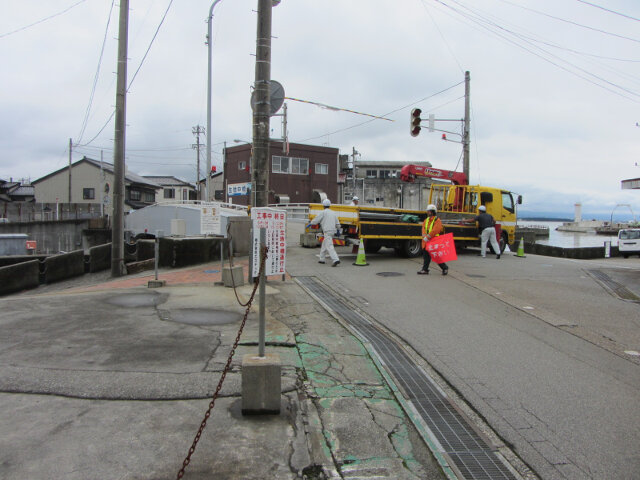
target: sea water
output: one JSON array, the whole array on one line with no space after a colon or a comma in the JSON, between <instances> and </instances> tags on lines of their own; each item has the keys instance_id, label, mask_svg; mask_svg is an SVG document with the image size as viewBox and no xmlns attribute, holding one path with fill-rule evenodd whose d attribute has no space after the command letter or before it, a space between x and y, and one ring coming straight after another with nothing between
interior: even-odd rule
<instances>
[{"instance_id":1,"label":"sea water","mask_svg":"<svg viewBox=\"0 0 640 480\"><path fill-rule=\"evenodd\" d=\"M583 232L569 232L556 230L557 226L562 226L563 222L544 221L518 221L518 226L543 226L549 228L549 238L541 237L537 237L536 243L546 245L568 248L593 247L603 246L606 241L611 242L611 246L618 246L618 241L617 236L596 234L595 232L581 233Z\"/></svg>"}]
</instances>

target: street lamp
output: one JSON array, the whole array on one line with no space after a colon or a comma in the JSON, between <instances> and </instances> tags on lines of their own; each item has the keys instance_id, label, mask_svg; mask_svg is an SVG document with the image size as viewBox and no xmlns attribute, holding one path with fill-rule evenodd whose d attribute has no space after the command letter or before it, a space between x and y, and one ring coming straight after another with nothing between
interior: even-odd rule
<instances>
[{"instance_id":1,"label":"street lamp","mask_svg":"<svg viewBox=\"0 0 640 480\"><path fill-rule=\"evenodd\" d=\"M214 6L222 0L214 0L210 8L208 18L208 32L207 36L208 54L208 72L207 95L207 123L206 140L207 174L205 188L205 197L207 202L211 201L210 194L210 180L211 160L211 106L212 72L212 22Z\"/></svg>"}]
</instances>

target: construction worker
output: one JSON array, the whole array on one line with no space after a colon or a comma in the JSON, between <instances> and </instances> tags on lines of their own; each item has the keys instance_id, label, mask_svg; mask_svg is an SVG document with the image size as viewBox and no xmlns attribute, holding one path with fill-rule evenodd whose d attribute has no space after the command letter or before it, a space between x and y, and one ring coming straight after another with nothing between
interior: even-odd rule
<instances>
[{"instance_id":1,"label":"construction worker","mask_svg":"<svg viewBox=\"0 0 640 480\"><path fill-rule=\"evenodd\" d=\"M429 272L429 266L431 261L431 257L427 248L428 241L435 237L440 235L443 233L443 229L441 221L437 216L437 210L435 205L431 204L427 206L427 217L423 223L422 228L423 268L416 274L423 275L427 275ZM443 275L448 275L448 266L444 263L439 264Z\"/></svg>"},{"instance_id":2,"label":"construction worker","mask_svg":"<svg viewBox=\"0 0 640 480\"><path fill-rule=\"evenodd\" d=\"M480 241L481 251L480 256L486 259L486 254L487 242L490 241L493 249L496 254L496 258L500 260L500 247L496 238L495 221L491 214L486 213L486 207L482 204L478 209L480 213L474 219L477 224L480 235Z\"/></svg>"},{"instance_id":3,"label":"construction worker","mask_svg":"<svg viewBox=\"0 0 640 480\"><path fill-rule=\"evenodd\" d=\"M359 203L359 198L357 196L353 196L352 201L350 204L350 206L357 206Z\"/></svg>"},{"instance_id":4,"label":"construction worker","mask_svg":"<svg viewBox=\"0 0 640 480\"><path fill-rule=\"evenodd\" d=\"M341 263L333 245L333 238L335 235L340 233L340 224L336 212L330 209L331 203L329 199L324 199L322 203L324 208L306 227L319 224L323 232L324 237L319 254L319 263L324 264L325 262L325 257L328 253L332 261L332 267L335 267Z\"/></svg>"}]
</instances>

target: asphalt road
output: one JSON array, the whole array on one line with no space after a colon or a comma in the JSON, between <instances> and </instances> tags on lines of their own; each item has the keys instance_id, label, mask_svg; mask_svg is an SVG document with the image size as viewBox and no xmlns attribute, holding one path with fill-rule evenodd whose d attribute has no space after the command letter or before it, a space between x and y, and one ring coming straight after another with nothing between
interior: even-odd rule
<instances>
[{"instance_id":1,"label":"asphalt road","mask_svg":"<svg viewBox=\"0 0 640 480\"><path fill-rule=\"evenodd\" d=\"M318 249L303 249L295 245L299 231L290 228L287 268L292 275L316 275L402 339L436 370L488 423L542 479L636 479L640 464L640 359L634 352L640 352L640 303L622 300L613 293L611 286L626 285L629 291L640 297L640 259L571 260L531 255L521 259L507 252L499 261L492 257L482 259L471 250L460 254L458 261L451 263L449 276L443 278L436 267L429 276L416 276L421 264L420 259L399 259L390 251L367 256L368 267L352 266L355 259L349 246L337 249L343 260L338 268L317 264ZM381 276L385 272L401 273L397 276Z\"/></svg>"}]
</instances>

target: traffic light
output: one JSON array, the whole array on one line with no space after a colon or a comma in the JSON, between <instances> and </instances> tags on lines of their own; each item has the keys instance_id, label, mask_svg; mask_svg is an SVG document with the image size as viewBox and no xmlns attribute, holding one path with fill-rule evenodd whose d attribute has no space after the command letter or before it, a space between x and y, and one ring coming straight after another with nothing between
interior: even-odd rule
<instances>
[{"instance_id":1,"label":"traffic light","mask_svg":"<svg viewBox=\"0 0 640 480\"><path fill-rule=\"evenodd\" d=\"M421 121L420 114L421 116L421 109L415 108L411 111L410 126L410 130L411 136L415 137L419 135L421 129L420 125Z\"/></svg>"}]
</instances>

